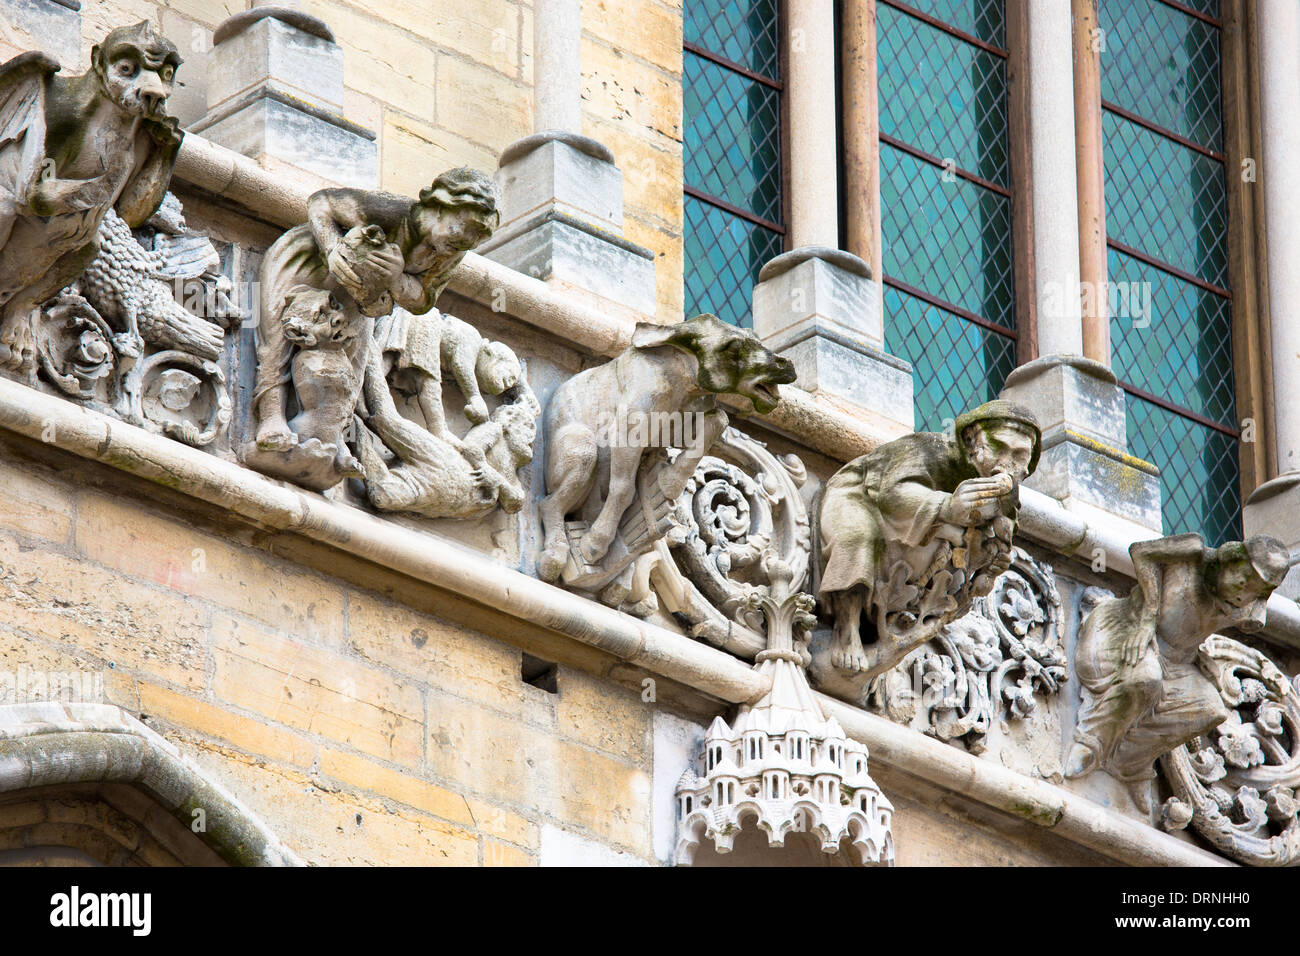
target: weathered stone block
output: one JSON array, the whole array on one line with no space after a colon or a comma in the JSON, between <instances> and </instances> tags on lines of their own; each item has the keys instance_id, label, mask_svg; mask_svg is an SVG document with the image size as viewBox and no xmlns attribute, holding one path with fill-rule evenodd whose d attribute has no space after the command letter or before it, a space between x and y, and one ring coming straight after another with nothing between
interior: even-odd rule
<instances>
[{"instance_id":1,"label":"weathered stone block","mask_svg":"<svg viewBox=\"0 0 1300 956\"><path fill-rule=\"evenodd\" d=\"M75 0L5 0L4 15L14 40L26 43L24 49L41 51L55 57L63 68L65 74L74 72L79 62L81 39L81 20L80 3Z\"/></svg>"},{"instance_id":2,"label":"weathered stone block","mask_svg":"<svg viewBox=\"0 0 1300 956\"><path fill-rule=\"evenodd\" d=\"M1245 536L1263 533L1278 538L1291 550L1294 559L1300 551L1300 472L1286 472L1258 486L1243 506L1243 528ZM1300 600L1300 565L1294 565L1276 592L1294 600Z\"/></svg>"},{"instance_id":3,"label":"weathered stone block","mask_svg":"<svg viewBox=\"0 0 1300 956\"><path fill-rule=\"evenodd\" d=\"M225 104L230 111L219 110L211 113L193 127L194 131L213 141L255 159L271 158L307 171L331 182L359 188L373 188L378 183L378 147L373 133L336 115L302 106L276 89L266 88L254 92L249 99Z\"/></svg>"},{"instance_id":4,"label":"weathered stone block","mask_svg":"<svg viewBox=\"0 0 1300 956\"><path fill-rule=\"evenodd\" d=\"M770 347L780 348L810 332L817 333L829 332L853 339L874 349L880 349L884 340L880 293L865 264L844 252L811 248L797 250L775 258L764 267L753 293L754 332Z\"/></svg>"},{"instance_id":5,"label":"weathered stone block","mask_svg":"<svg viewBox=\"0 0 1300 956\"><path fill-rule=\"evenodd\" d=\"M655 310L655 265L652 253L611 232L602 231L562 213L548 210L532 220L523 222L515 228L501 231L478 251L488 258L545 281L552 279L571 284L644 313L653 314Z\"/></svg>"},{"instance_id":6,"label":"weathered stone block","mask_svg":"<svg viewBox=\"0 0 1300 956\"><path fill-rule=\"evenodd\" d=\"M504 229L517 221L528 219L545 209L554 209L601 228L620 231L623 223L622 174L614 164L592 155L566 142L551 139L515 158L504 161L495 178L501 193L501 222Z\"/></svg>"},{"instance_id":7,"label":"weathered stone block","mask_svg":"<svg viewBox=\"0 0 1300 956\"><path fill-rule=\"evenodd\" d=\"M914 421L912 368L908 363L858 342L835 329L806 328L799 336L789 336L783 345L769 344L778 354L793 361L798 372L797 385L810 392L832 395L873 411L890 420L909 425Z\"/></svg>"},{"instance_id":8,"label":"weathered stone block","mask_svg":"<svg viewBox=\"0 0 1300 956\"><path fill-rule=\"evenodd\" d=\"M344 101L344 78L343 51L339 45L274 18L265 18L215 45L210 55L207 82L209 110L215 111L229 101L239 99L258 88L272 84L311 106L342 114Z\"/></svg>"}]
</instances>

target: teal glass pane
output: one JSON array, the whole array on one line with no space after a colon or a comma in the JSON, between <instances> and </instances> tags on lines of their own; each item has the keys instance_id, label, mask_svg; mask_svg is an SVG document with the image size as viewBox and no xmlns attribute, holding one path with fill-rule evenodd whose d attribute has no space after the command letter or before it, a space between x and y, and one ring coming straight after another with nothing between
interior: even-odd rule
<instances>
[{"instance_id":1,"label":"teal glass pane","mask_svg":"<svg viewBox=\"0 0 1300 956\"><path fill-rule=\"evenodd\" d=\"M971 44L951 36L922 21L883 4L877 7L880 123L881 131L941 160L952 160L959 167L1005 187L1008 177L1005 61Z\"/></svg>"},{"instance_id":2,"label":"teal glass pane","mask_svg":"<svg viewBox=\"0 0 1300 956\"><path fill-rule=\"evenodd\" d=\"M1007 329L1014 329L1010 203L1007 198L954 175L945 182L943 170L882 143L880 148L884 274L965 309Z\"/></svg>"},{"instance_id":3,"label":"teal glass pane","mask_svg":"<svg viewBox=\"0 0 1300 956\"><path fill-rule=\"evenodd\" d=\"M779 92L688 52L684 54L683 116L685 125L683 136L684 182L757 216L778 223L781 219L780 119Z\"/></svg>"},{"instance_id":4,"label":"teal glass pane","mask_svg":"<svg viewBox=\"0 0 1300 956\"><path fill-rule=\"evenodd\" d=\"M1106 225L1110 237L1218 286L1227 285L1227 208L1223 166L1219 162L1107 111L1103 111Z\"/></svg>"},{"instance_id":5,"label":"teal glass pane","mask_svg":"<svg viewBox=\"0 0 1300 956\"><path fill-rule=\"evenodd\" d=\"M1127 399L1127 434L1130 453L1153 463L1160 468L1163 532L1167 535L1199 531L1211 547L1242 537L1238 440L1130 395Z\"/></svg>"},{"instance_id":6,"label":"teal glass pane","mask_svg":"<svg viewBox=\"0 0 1300 956\"><path fill-rule=\"evenodd\" d=\"M998 334L892 287L886 285L883 297L886 351L911 363L913 367L915 426L917 430L942 431L944 418L955 418L964 411L996 397L1009 373L1015 366L1015 340Z\"/></svg>"},{"instance_id":7,"label":"teal glass pane","mask_svg":"<svg viewBox=\"0 0 1300 956\"><path fill-rule=\"evenodd\" d=\"M685 264L685 313L688 317L709 311L730 324L752 327L752 291L759 269L782 251L782 236L686 195L684 248Z\"/></svg>"},{"instance_id":8,"label":"teal glass pane","mask_svg":"<svg viewBox=\"0 0 1300 956\"><path fill-rule=\"evenodd\" d=\"M696 45L770 79L777 80L779 59L777 0L685 0L683 15L683 34L685 42Z\"/></svg>"},{"instance_id":9,"label":"teal glass pane","mask_svg":"<svg viewBox=\"0 0 1300 956\"><path fill-rule=\"evenodd\" d=\"M1100 52L1102 97L1150 122L1186 138L1209 150L1221 151L1220 77L1220 29L1155 0L1100 0L1097 22L1104 32L1105 48Z\"/></svg>"},{"instance_id":10,"label":"teal glass pane","mask_svg":"<svg viewBox=\"0 0 1300 956\"><path fill-rule=\"evenodd\" d=\"M1002 0L906 0L905 5L989 44L1001 48L1005 48L1003 5ZM885 2L877 5L878 17L885 12Z\"/></svg>"},{"instance_id":11,"label":"teal glass pane","mask_svg":"<svg viewBox=\"0 0 1300 956\"><path fill-rule=\"evenodd\" d=\"M1232 354L1230 301L1112 249L1108 256L1109 279L1115 291L1110 316L1112 366L1117 376L1123 381L1233 429L1237 428Z\"/></svg>"}]
</instances>

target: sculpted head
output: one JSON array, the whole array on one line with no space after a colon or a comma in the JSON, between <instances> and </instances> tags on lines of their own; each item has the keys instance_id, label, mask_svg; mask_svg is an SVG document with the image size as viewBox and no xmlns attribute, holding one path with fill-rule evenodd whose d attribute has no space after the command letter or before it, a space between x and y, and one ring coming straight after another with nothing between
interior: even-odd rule
<instances>
[{"instance_id":1,"label":"sculpted head","mask_svg":"<svg viewBox=\"0 0 1300 956\"><path fill-rule=\"evenodd\" d=\"M990 402L960 416L954 425L965 455L980 476L989 477L1000 473L1009 474L1018 485L1033 472L1037 465L1041 447L1040 432L1033 414L1009 402L998 400Z\"/></svg>"},{"instance_id":2,"label":"sculpted head","mask_svg":"<svg viewBox=\"0 0 1300 956\"><path fill-rule=\"evenodd\" d=\"M645 323L638 325L633 337L633 346L642 349L671 345L694 356L699 364L695 382L706 392L738 394L748 398L759 413L771 412L780 401L778 386L795 382L796 371L792 362L771 352L750 331L725 323L712 314L703 314L674 326L661 326Z\"/></svg>"},{"instance_id":3,"label":"sculpted head","mask_svg":"<svg viewBox=\"0 0 1300 956\"><path fill-rule=\"evenodd\" d=\"M471 250L491 236L499 222L496 187L492 180L483 173L468 167L460 167L439 175L429 187L421 190L419 200L413 204L409 215L415 232L431 245L439 255L453 255Z\"/></svg>"},{"instance_id":4,"label":"sculpted head","mask_svg":"<svg viewBox=\"0 0 1300 956\"><path fill-rule=\"evenodd\" d=\"M478 353L475 365L476 378L482 391L487 394L498 395L519 384L522 374L522 369L518 359L509 347L499 342L484 342Z\"/></svg>"},{"instance_id":5,"label":"sculpted head","mask_svg":"<svg viewBox=\"0 0 1300 956\"><path fill-rule=\"evenodd\" d=\"M1290 563L1290 552L1278 539L1261 534L1252 536L1243 542L1229 542L1216 549L1206 567L1207 584L1218 599L1242 613L1244 620L1237 621L1237 626L1246 631L1258 630L1265 623L1267 599L1286 576Z\"/></svg>"},{"instance_id":6,"label":"sculpted head","mask_svg":"<svg viewBox=\"0 0 1300 956\"><path fill-rule=\"evenodd\" d=\"M93 47L91 57L92 67L107 97L129 114L156 119L166 116L165 103L172 92L175 73L182 61L175 45L157 32L149 21L142 21L134 26L118 28L109 33L101 43Z\"/></svg>"},{"instance_id":7,"label":"sculpted head","mask_svg":"<svg viewBox=\"0 0 1300 956\"><path fill-rule=\"evenodd\" d=\"M287 294L281 316L285 338L302 349L329 348L342 349L359 333L359 323L351 320L339 301L333 294L306 286L296 286Z\"/></svg>"}]
</instances>

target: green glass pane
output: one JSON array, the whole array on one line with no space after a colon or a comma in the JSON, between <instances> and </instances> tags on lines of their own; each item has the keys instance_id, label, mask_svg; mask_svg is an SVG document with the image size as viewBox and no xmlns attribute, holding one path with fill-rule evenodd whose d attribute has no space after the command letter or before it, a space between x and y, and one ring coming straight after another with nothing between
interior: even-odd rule
<instances>
[{"instance_id":1,"label":"green glass pane","mask_svg":"<svg viewBox=\"0 0 1300 956\"><path fill-rule=\"evenodd\" d=\"M782 236L686 195L684 248L685 264L685 314L689 316L709 311L730 324L752 327L752 289L762 265L782 252Z\"/></svg>"},{"instance_id":2,"label":"green glass pane","mask_svg":"<svg viewBox=\"0 0 1300 956\"><path fill-rule=\"evenodd\" d=\"M1008 179L1005 61L894 8L883 5L878 7L878 37L880 132L901 140L941 160L952 160L956 166L1005 187Z\"/></svg>"},{"instance_id":3,"label":"green glass pane","mask_svg":"<svg viewBox=\"0 0 1300 956\"><path fill-rule=\"evenodd\" d=\"M1211 283L1224 286L1227 280L1227 206L1223 167L1219 162L1107 111L1103 112L1106 218L1107 232L1112 238Z\"/></svg>"},{"instance_id":4,"label":"green glass pane","mask_svg":"<svg viewBox=\"0 0 1300 956\"><path fill-rule=\"evenodd\" d=\"M1217 151L1221 150L1220 88L1221 77L1219 28L1155 0L1100 0L1098 18L1105 42L1100 55L1102 97L1154 124L1185 137L1203 147Z\"/></svg>"},{"instance_id":5,"label":"green glass pane","mask_svg":"<svg viewBox=\"0 0 1300 956\"><path fill-rule=\"evenodd\" d=\"M1011 228L1009 199L963 179L945 175L943 170L881 143L881 174L884 275L915 287L1011 330L1014 326Z\"/></svg>"},{"instance_id":6,"label":"green glass pane","mask_svg":"<svg viewBox=\"0 0 1300 956\"><path fill-rule=\"evenodd\" d=\"M773 80L778 79L778 29L777 0L685 0L683 12L683 39Z\"/></svg>"},{"instance_id":7,"label":"green glass pane","mask_svg":"<svg viewBox=\"0 0 1300 956\"><path fill-rule=\"evenodd\" d=\"M1108 271L1113 291L1110 313L1112 366L1119 379L1233 429L1237 427L1231 339L1230 301L1114 250L1109 250Z\"/></svg>"},{"instance_id":8,"label":"green glass pane","mask_svg":"<svg viewBox=\"0 0 1300 956\"><path fill-rule=\"evenodd\" d=\"M773 223L781 221L779 94L774 90L687 52L684 56L683 100L684 132L683 136L684 182Z\"/></svg>"},{"instance_id":9,"label":"green glass pane","mask_svg":"<svg viewBox=\"0 0 1300 956\"><path fill-rule=\"evenodd\" d=\"M944 419L954 419L965 410L996 397L1009 373L1015 366L1015 342L969 321L887 285L883 297L886 351L911 363L913 367L915 426L917 430L942 431Z\"/></svg>"},{"instance_id":10,"label":"green glass pane","mask_svg":"<svg viewBox=\"0 0 1300 956\"><path fill-rule=\"evenodd\" d=\"M1127 399L1126 425L1130 452L1160 468L1163 532L1167 535L1199 531L1211 547L1241 538L1239 454L1238 442L1233 438L1130 395Z\"/></svg>"},{"instance_id":11,"label":"green glass pane","mask_svg":"<svg viewBox=\"0 0 1300 956\"><path fill-rule=\"evenodd\" d=\"M994 46L1005 47L1003 5L1002 0L906 0L905 5ZM878 17L884 13L886 5L882 2L877 5Z\"/></svg>"}]
</instances>

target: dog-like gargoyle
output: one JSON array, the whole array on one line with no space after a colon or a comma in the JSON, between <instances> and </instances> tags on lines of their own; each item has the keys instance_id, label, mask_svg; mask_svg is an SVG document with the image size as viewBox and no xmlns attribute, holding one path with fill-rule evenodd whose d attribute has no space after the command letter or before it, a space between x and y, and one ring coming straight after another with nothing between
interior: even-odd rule
<instances>
[{"instance_id":1,"label":"dog-like gargoyle","mask_svg":"<svg viewBox=\"0 0 1300 956\"><path fill-rule=\"evenodd\" d=\"M539 577L583 590L607 589L601 596L609 604L619 605L627 589L620 578L630 576L632 561L655 545L668 526L667 516L704 454L727 426L727 415L716 405L718 393L746 396L759 413L771 412L779 402L778 385L795 381L794 364L766 349L753 334L705 313L675 326L638 324L630 347L613 360L572 377L556 390L547 408L546 496L540 506L546 544L538 565Z\"/></svg>"},{"instance_id":2,"label":"dog-like gargoyle","mask_svg":"<svg viewBox=\"0 0 1300 956\"><path fill-rule=\"evenodd\" d=\"M177 120L165 112L180 57L175 46L144 22L112 31L91 53L92 69L78 76L59 76L59 62L42 52L26 52L0 66L0 364L34 378L37 363L31 313L83 273L98 251L97 232L107 211L114 208L132 229L144 225L164 199L182 136ZM124 347L128 347L135 330L124 330Z\"/></svg>"}]
</instances>

